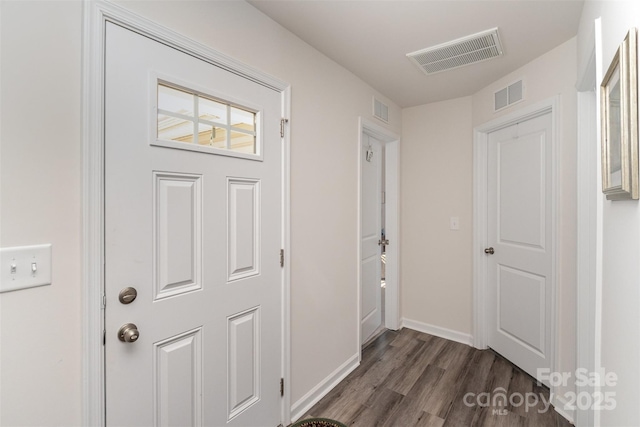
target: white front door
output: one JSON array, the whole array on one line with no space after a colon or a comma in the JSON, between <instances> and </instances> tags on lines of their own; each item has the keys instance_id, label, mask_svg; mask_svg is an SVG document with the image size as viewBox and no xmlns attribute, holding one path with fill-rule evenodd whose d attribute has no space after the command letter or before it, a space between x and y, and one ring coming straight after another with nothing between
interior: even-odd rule
<instances>
[{"instance_id":1,"label":"white front door","mask_svg":"<svg viewBox=\"0 0 640 427\"><path fill-rule=\"evenodd\" d=\"M282 225L281 166L282 144L279 133L281 94L116 25L108 23L106 35L105 104L105 316L106 414L108 426L277 426L281 421L281 398L279 389L282 355L282 276L279 258ZM131 303L121 302L118 294L128 286L137 289L137 296ZM121 340L118 331L126 324L136 324L128 328Z\"/></svg>"},{"instance_id":2,"label":"white front door","mask_svg":"<svg viewBox=\"0 0 640 427\"><path fill-rule=\"evenodd\" d=\"M534 377L538 368L550 368L551 322L551 299L553 282L552 203L552 134L551 113L543 115L488 134L488 246L493 248L494 254L487 254L489 261L488 279L489 346Z\"/></svg>"},{"instance_id":3,"label":"white front door","mask_svg":"<svg viewBox=\"0 0 640 427\"><path fill-rule=\"evenodd\" d=\"M381 236L381 216L382 144L383 143L363 132L362 139L361 174L361 307L361 340L363 344L381 326L382 318L381 293L381 247L379 243Z\"/></svg>"}]
</instances>

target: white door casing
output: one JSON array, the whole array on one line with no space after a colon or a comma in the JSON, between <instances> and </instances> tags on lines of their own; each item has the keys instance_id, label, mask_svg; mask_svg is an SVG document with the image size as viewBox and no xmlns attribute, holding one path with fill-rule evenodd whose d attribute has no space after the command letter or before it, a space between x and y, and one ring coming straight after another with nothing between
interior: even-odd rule
<instances>
[{"instance_id":1,"label":"white door casing","mask_svg":"<svg viewBox=\"0 0 640 427\"><path fill-rule=\"evenodd\" d=\"M108 24L106 34L105 105L105 295L107 422L113 425L278 425L281 421L281 398L277 388L282 370L282 271L277 259L282 243L282 147L279 128L282 94L113 24ZM158 74L240 105L257 107L261 121L263 161L153 146L154 90ZM116 330L128 321L137 324L141 337L134 343L119 342ZM118 292L127 285L138 289L138 298L128 306L118 302ZM129 410L133 400L136 411Z\"/></svg>"},{"instance_id":2,"label":"white door casing","mask_svg":"<svg viewBox=\"0 0 640 427\"><path fill-rule=\"evenodd\" d=\"M601 191L601 159L598 112L600 92L596 90L598 81L602 79L602 62L597 59L601 57L601 23L599 18L594 21L594 35L591 41L592 51L588 62L582 70L576 86L578 91L578 120L577 169L578 173L577 192L577 281L580 285L577 289L576 320L576 367L592 372L598 372L600 349L600 327L598 303L602 284L602 225L603 197ZM575 411L574 424L578 427L599 425L599 411L589 407L577 407ZM600 391L599 387L589 384L576 384L576 393L594 395Z\"/></svg>"},{"instance_id":3,"label":"white door casing","mask_svg":"<svg viewBox=\"0 0 640 427\"><path fill-rule=\"evenodd\" d=\"M550 112L493 132L488 135L488 235L487 246L493 248L495 253L488 256L488 345L536 378L538 368L551 368L552 330L553 255L552 210L553 179L552 162L552 121Z\"/></svg>"},{"instance_id":4,"label":"white door casing","mask_svg":"<svg viewBox=\"0 0 640 427\"><path fill-rule=\"evenodd\" d=\"M399 172L400 166L400 137L377 123L360 117L358 123L358 155L357 159L358 179L357 252L354 262L359 266L357 270L358 292L358 313L354 327L356 328L358 336L356 351L360 354L363 340L362 333L362 278L360 264L362 260L362 228L361 224L362 200L362 159L366 151L363 140L365 135L371 136L384 144L385 168L384 180L385 196L385 236L389 243L385 250L386 257L385 274L384 325L387 329L396 330L401 328L399 302L400 298L399 281L400 247L400 223L399 218L400 182Z\"/></svg>"},{"instance_id":5,"label":"white door casing","mask_svg":"<svg viewBox=\"0 0 640 427\"><path fill-rule=\"evenodd\" d=\"M381 246L378 242L381 238L381 214L382 142L364 132L362 136L361 159L361 257L360 263L361 275L361 340L363 344L380 326L382 321L381 290Z\"/></svg>"}]
</instances>

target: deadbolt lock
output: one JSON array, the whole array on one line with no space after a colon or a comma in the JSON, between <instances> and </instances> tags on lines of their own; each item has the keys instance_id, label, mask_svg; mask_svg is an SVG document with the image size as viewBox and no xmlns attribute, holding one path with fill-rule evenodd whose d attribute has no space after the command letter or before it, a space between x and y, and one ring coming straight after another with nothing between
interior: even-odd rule
<instances>
[{"instance_id":1,"label":"deadbolt lock","mask_svg":"<svg viewBox=\"0 0 640 427\"><path fill-rule=\"evenodd\" d=\"M129 304L135 300L137 296L137 291L135 288L131 287L127 287L123 289L122 289L119 294L119 301L123 304Z\"/></svg>"},{"instance_id":2,"label":"deadbolt lock","mask_svg":"<svg viewBox=\"0 0 640 427\"><path fill-rule=\"evenodd\" d=\"M128 343L132 343L138 340L139 336L139 332L136 325L132 323L127 323L120 328L118 332L118 337L120 341Z\"/></svg>"}]
</instances>

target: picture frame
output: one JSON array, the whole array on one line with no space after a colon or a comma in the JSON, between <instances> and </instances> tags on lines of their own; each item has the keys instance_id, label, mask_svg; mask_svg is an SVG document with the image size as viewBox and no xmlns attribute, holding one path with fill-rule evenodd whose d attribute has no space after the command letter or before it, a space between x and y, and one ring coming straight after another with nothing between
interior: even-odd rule
<instances>
[{"instance_id":1,"label":"picture frame","mask_svg":"<svg viewBox=\"0 0 640 427\"><path fill-rule=\"evenodd\" d=\"M638 77L637 28L632 28L627 34L617 51L600 86L601 104L602 162L602 189L608 200L639 200L638 179Z\"/></svg>"}]
</instances>

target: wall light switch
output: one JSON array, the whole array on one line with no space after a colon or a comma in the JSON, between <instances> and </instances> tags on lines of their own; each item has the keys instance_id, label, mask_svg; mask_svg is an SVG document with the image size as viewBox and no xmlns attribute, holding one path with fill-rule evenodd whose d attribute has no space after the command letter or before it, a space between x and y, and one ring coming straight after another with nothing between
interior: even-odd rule
<instances>
[{"instance_id":1,"label":"wall light switch","mask_svg":"<svg viewBox=\"0 0 640 427\"><path fill-rule=\"evenodd\" d=\"M44 245L4 248L0 248L0 293L41 286L52 284L52 244L44 244Z\"/></svg>"},{"instance_id":2,"label":"wall light switch","mask_svg":"<svg viewBox=\"0 0 640 427\"><path fill-rule=\"evenodd\" d=\"M459 230L459 217L451 217L450 220L450 230Z\"/></svg>"}]
</instances>

